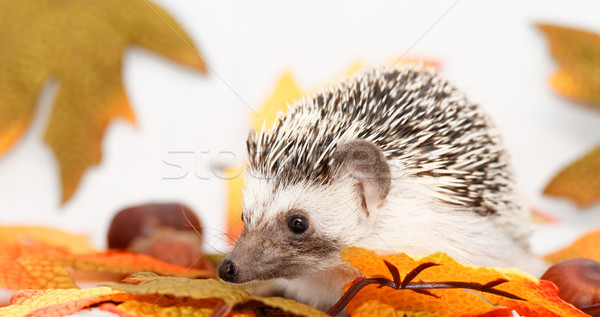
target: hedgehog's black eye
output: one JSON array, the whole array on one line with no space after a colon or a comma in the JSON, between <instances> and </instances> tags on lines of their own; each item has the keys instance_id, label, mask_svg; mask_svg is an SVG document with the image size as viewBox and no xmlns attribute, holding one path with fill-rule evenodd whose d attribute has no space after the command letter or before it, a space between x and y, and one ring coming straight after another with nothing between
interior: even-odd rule
<instances>
[{"instance_id":1,"label":"hedgehog's black eye","mask_svg":"<svg viewBox=\"0 0 600 317\"><path fill-rule=\"evenodd\" d=\"M308 228L308 221L305 217L301 216L294 216L289 220L288 225L289 229L295 234L301 234L305 233Z\"/></svg>"},{"instance_id":2,"label":"hedgehog's black eye","mask_svg":"<svg viewBox=\"0 0 600 317\"><path fill-rule=\"evenodd\" d=\"M245 211L244 210L241 214L241 219L244 225L244 226L248 226L249 225L247 212Z\"/></svg>"}]
</instances>

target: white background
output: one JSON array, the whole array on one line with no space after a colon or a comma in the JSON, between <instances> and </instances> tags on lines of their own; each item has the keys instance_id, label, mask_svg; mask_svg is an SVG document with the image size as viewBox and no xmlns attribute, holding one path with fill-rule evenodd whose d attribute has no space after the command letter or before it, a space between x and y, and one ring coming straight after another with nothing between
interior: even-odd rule
<instances>
[{"instance_id":1,"label":"white background","mask_svg":"<svg viewBox=\"0 0 600 317\"><path fill-rule=\"evenodd\" d=\"M284 70L291 69L303 90L311 90L334 79L356 60L378 66L404 54L439 60L442 64L442 73L486 109L501 130L513 160L523 194L530 203L560 218L560 224L539 228L532 238L534 252L543 253L565 245L586 230L600 226L600 205L580 212L571 203L542 196L541 191L555 172L600 142L600 112L579 106L555 94L548 85L548 79L556 67L543 36L533 25L539 21L583 28L600 33L599 3L595 1L373 1L360 3L344 1L239 1L155 0L180 22L200 49L212 72L203 76L144 50L133 48L125 53L124 82L138 121L136 127L119 120L110 126L103 142L104 157L101 164L86 173L74 197L64 206L60 205L60 182L55 158L41 141L56 85L48 85L40 100L34 124L19 143L0 160L0 224L40 224L88 234L97 247L105 247L105 235L111 216L123 207L150 202L183 202L198 212L206 227L208 244L222 250L228 249L219 234L225 229L226 183L217 177L202 181L195 174L210 175L210 161L218 161L216 153L231 150L241 160L244 156L244 139L250 127L251 108L257 111ZM169 151L210 151L212 160L200 160L192 155L172 155ZM180 180L166 180L185 173L164 163L163 159L183 165L189 174Z\"/></svg>"}]
</instances>

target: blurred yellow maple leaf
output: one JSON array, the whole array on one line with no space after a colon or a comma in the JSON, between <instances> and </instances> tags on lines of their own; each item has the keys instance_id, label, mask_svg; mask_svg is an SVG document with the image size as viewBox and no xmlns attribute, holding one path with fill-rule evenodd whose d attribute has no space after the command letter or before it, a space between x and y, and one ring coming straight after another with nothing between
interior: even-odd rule
<instances>
[{"instance_id":1,"label":"blurred yellow maple leaf","mask_svg":"<svg viewBox=\"0 0 600 317\"><path fill-rule=\"evenodd\" d=\"M554 196L565 197L571 199L580 207L587 207L597 202L600 198L600 146L597 147L557 173L546 186L544 190L544 194Z\"/></svg>"},{"instance_id":2,"label":"blurred yellow maple leaf","mask_svg":"<svg viewBox=\"0 0 600 317\"><path fill-rule=\"evenodd\" d=\"M135 123L134 115L124 90L122 82L122 57L127 46L134 44L156 52L182 64L204 73L206 68L191 40L177 22L162 9L150 1L90 0L86 1L66 0L43 1L31 0L2 1L0 5L0 88L0 155L6 152L19 139L31 122L40 90L50 77L58 77L59 88L46 129L44 139L57 157L62 184L62 203L66 202L74 193L85 171L90 167L99 163L101 158L101 140L110 121L119 118Z\"/></svg>"},{"instance_id":3,"label":"blurred yellow maple leaf","mask_svg":"<svg viewBox=\"0 0 600 317\"><path fill-rule=\"evenodd\" d=\"M291 71L286 71L279 79L275 86L275 87L259 111L257 115L253 113L251 115L252 126L255 131L260 131L264 123L266 129L270 129L273 124L274 124L279 113L284 113L287 109L287 105L302 97L302 93Z\"/></svg>"},{"instance_id":4,"label":"blurred yellow maple leaf","mask_svg":"<svg viewBox=\"0 0 600 317\"><path fill-rule=\"evenodd\" d=\"M551 86L559 93L565 96L585 103L600 109L600 67L600 35L582 30L564 27L548 24L539 24L538 27L545 35L549 42L551 54L555 58L559 65L559 70L554 74L550 80Z\"/></svg>"},{"instance_id":5,"label":"blurred yellow maple leaf","mask_svg":"<svg viewBox=\"0 0 600 317\"><path fill-rule=\"evenodd\" d=\"M461 289L439 289L431 290L438 298L403 289L398 290L387 287L378 288L377 285L369 285L360 290L348 304L347 312L353 316L375 316L392 315L429 316L512 316L513 310L522 316L587 316L558 297L558 290L555 285L547 281L540 281L522 272L512 269L495 269L462 265L443 253L437 253L421 258L414 258L404 254L385 256L378 256L374 252L359 248L351 247L343 250L341 255L344 260L361 270L367 278L384 277L391 280L393 277L383 260L387 261L397 268L401 277L406 278L407 274L422 264L431 262L439 265L424 269L414 281L435 282L442 283L452 281L484 284L504 278L507 282L491 287L515 295L526 300L522 301L493 294Z\"/></svg>"}]
</instances>

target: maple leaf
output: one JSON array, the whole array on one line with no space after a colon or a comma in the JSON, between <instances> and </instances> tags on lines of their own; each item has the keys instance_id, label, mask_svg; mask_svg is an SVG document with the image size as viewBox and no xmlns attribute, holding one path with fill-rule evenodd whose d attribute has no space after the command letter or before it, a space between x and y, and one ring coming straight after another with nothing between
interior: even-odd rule
<instances>
[{"instance_id":1,"label":"maple leaf","mask_svg":"<svg viewBox=\"0 0 600 317\"><path fill-rule=\"evenodd\" d=\"M538 27L545 35L548 39L552 56L556 59L559 64L559 70L552 77L550 81L552 87L559 93L565 96L588 104L600 109L600 91L598 88L600 85L600 35L593 33L581 30L548 24L539 24Z\"/></svg>"},{"instance_id":2,"label":"maple leaf","mask_svg":"<svg viewBox=\"0 0 600 317\"><path fill-rule=\"evenodd\" d=\"M73 288L77 287L68 269L77 271L121 274L125 275L140 271L150 271L166 275L176 275L207 278L212 276L212 272L203 270L191 269L170 264L146 255L123 252L116 252L112 251L87 254L71 254L59 248L38 244L22 244L0 243L0 247L3 251L0 255L0 285L12 289L18 289Z\"/></svg>"},{"instance_id":3,"label":"maple leaf","mask_svg":"<svg viewBox=\"0 0 600 317\"><path fill-rule=\"evenodd\" d=\"M144 295L158 295L162 298L166 296L171 300L184 300L185 305L191 305L193 300L200 301L197 305L207 301L212 309L211 316L227 316L231 313L241 312L245 314L249 308L258 312L266 308L276 309L297 316L327 316L326 314L310 306L292 300L279 297L264 297L252 296L241 288L212 279L206 279L202 280L167 276L161 276L151 273L142 272L134 274L120 283L103 283L111 288L133 294ZM123 307L123 311L138 311L147 305L133 303L128 307ZM162 306L174 307L182 302L165 302ZM113 311L118 311L113 307L108 308Z\"/></svg>"},{"instance_id":4,"label":"maple leaf","mask_svg":"<svg viewBox=\"0 0 600 317\"><path fill-rule=\"evenodd\" d=\"M91 253L96 251L90 244L87 238L81 235L76 235L53 229L39 226L0 226L0 243L11 243L16 244L20 243L27 244L35 243L63 250L68 253L78 254Z\"/></svg>"},{"instance_id":5,"label":"maple leaf","mask_svg":"<svg viewBox=\"0 0 600 317\"><path fill-rule=\"evenodd\" d=\"M134 124L134 115L123 88L121 72L123 53L127 45L134 44L158 53L189 67L205 72L205 66L191 40L174 19L158 6L146 0L90 0L86 1L64 0L45 1L29 0L3 1L0 5L0 58L2 65L0 69L0 155L6 152L22 135L31 122L40 90L50 77L58 78L59 88L46 129L44 139L57 157L62 184L62 203L66 202L74 193L85 171L90 167L99 163L101 156L101 141L109 123L118 117Z\"/></svg>"},{"instance_id":6,"label":"maple leaf","mask_svg":"<svg viewBox=\"0 0 600 317\"><path fill-rule=\"evenodd\" d=\"M587 233L573 242L570 246L544 256L544 259L550 262L555 263L578 257L584 257L595 261L600 262L600 229L598 229Z\"/></svg>"},{"instance_id":7,"label":"maple leaf","mask_svg":"<svg viewBox=\"0 0 600 317\"><path fill-rule=\"evenodd\" d=\"M65 316L80 311L85 308L106 301L122 301L132 298L136 296L124 292L113 290L107 287L99 288L75 289L24 290L16 291L11 298L11 305L0 308L0 315L8 317L33 316Z\"/></svg>"},{"instance_id":8,"label":"maple leaf","mask_svg":"<svg viewBox=\"0 0 600 317\"><path fill-rule=\"evenodd\" d=\"M600 200L600 146L597 147L562 170L552 178L552 179L546 186L544 190L544 194L554 196L565 197L573 200L580 207L587 207Z\"/></svg>"},{"instance_id":9,"label":"maple leaf","mask_svg":"<svg viewBox=\"0 0 600 317\"><path fill-rule=\"evenodd\" d=\"M399 290L394 287L378 287L374 285L366 286L356 294L347 306L347 311L353 316L377 316L386 314L430 316L498 316L511 316L513 311L524 316L587 316L559 298L557 286L547 281L540 281L520 271L511 269L494 269L462 265L458 263L445 254L437 253L421 258L413 258L405 254L386 256L378 256L374 252L359 248L352 247L343 249L341 256L344 260L361 270L369 279L385 279L386 286L402 284ZM463 288L480 289L467 291L455 287ZM447 289L438 289L444 286L452 286ZM412 283L416 291L409 289ZM497 293L490 295L490 289ZM404 281L399 281L403 275ZM351 282L346 288L351 287Z\"/></svg>"},{"instance_id":10,"label":"maple leaf","mask_svg":"<svg viewBox=\"0 0 600 317\"><path fill-rule=\"evenodd\" d=\"M164 298L149 297L144 300L139 299L133 300L129 300L119 304L109 303L103 303L97 307L101 310L110 312L122 317L152 316L187 317L209 317L213 315L214 309L218 304L217 302L208 300L189 302L182 302L174 300L164 300ZM227 317L252 317L257 316L250 308L233 312Z\"/></svg>"}]
</instances>

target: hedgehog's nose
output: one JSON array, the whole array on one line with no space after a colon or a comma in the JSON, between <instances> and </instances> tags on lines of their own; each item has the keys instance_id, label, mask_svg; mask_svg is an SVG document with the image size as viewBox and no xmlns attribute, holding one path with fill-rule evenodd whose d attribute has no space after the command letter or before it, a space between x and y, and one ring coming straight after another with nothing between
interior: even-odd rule
<instances>
[{"instance_id":1,"label":"hedgehog's nose","mask_svg":"<svg viewBox=\"0 0 600 317\"><path fill-rule=\"evenodd\" d=\"M235 282L236 277L237 275L237 271L238 271L236 266L231 260L227 259L226 259L220 264L219 269L219 277L223 280L227 282Z\"/></svg>"}]
</instances>

